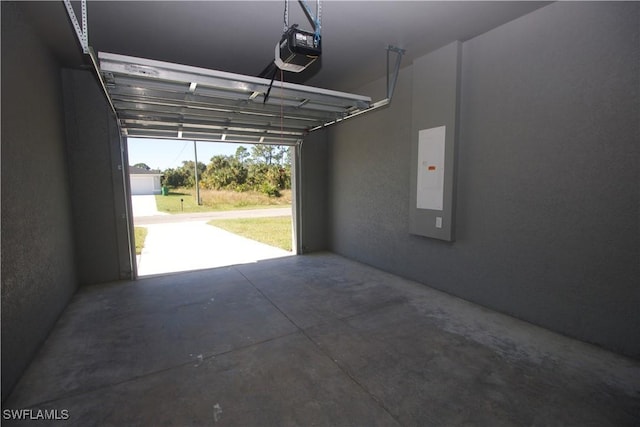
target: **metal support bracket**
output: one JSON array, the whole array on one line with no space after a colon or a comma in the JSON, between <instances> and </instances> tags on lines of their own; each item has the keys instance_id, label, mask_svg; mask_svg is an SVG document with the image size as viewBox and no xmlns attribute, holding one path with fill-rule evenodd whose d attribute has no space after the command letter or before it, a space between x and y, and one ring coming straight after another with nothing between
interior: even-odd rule
<instances>
[{"instance_id":1,"label":"metal support bracket","mask_svg":"<svg viewBox=\"0 0 640 427\"><path fill-rule=\"evenodd\" d=\"M307 16L312 23L314 27L316 41L319 40L321 32L321 0L317 0L316 5L316 15L314 15L309 6L306 0L299 0L299 4L300 3Z\"/></svg>"},{"instance_id":2,"label":"metal support bracket","mask_svg":"<svg viewBox=\"0 0 640 427\"><path fill-rule=\"evenodd\" d=\"M94 70L97 76L107 100L117 119L118 115L112 100L108 93L105 82L100 72L97 58L93 49L89 46L88 35L87 6L87 0L80 0L81 6L81 19L82 25L79 23L71 2L71 0L63 0L66 9L71 22L73 26L82 49L83 53L89 56Z\"/></svg>"},{"instance_id":3,"label":"metal support bracket","mask_svg":"<svg viewBox=\"0 0 640 427\"><path fill-rule=\"evenodd\" d=\"M390 101L392 99L399 72L402 57L406 51L406 50L393 46L389 45L387 48L387 97ZM390 53L392 52L397 54L394 68L393 75L390 75Z\"/></svg>"},{"instance_id":4,"label":"metal support bracket","mask_svg":"<svg viewBox=\"0 0 640 427\"><path fill-rule=\"evenodd\" d=\"M356 109L343 117L323 124L312 128L307 132L312 132L332 125L340 122L380 108L389 105L393 96L399 73L402 56L403 56L406 50L390 45L387 48L387 98L372 103L369 107L362 109ZM390 73L390 53L396 53L397 55L394 67L393 74Z\"/></svg>"},{"instance_id":5,"label":"metal support bracket","mask_svg":"<svg viewBox=\"0 0 640 427\"><path fill-rule=\"evenodd\" d=\"M72 5L71 0L63 0L68 14L76 33L84 54L90 54L88 39L87 11L87 7L86 0L81 0L81 13L82 27L79 23Z\"/></svg>"}]
</instances>

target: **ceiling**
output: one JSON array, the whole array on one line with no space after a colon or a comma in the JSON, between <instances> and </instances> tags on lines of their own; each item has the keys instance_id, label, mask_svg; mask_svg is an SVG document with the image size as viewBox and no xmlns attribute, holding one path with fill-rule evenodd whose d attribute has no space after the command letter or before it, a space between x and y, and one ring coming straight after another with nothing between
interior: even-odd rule
<instances>
[{"instance_id":1,"label":"ceiling","mask_svg":"<svg viewBox=\"0 0 640 427\"><path fill-rule=\"evenodd\" d=\"M392 45L406 50L401 65L409 65L414 59L456 40L465 41L544 5L538 2L323 1L321 5L322 31L322 56L302 73L284 73L284 81L271 86L269 79L256 78L274 59L274 50L283 32L285 1L260 1L89 1L87 5L89 46L98 54L103 83L118 118L122 135L131 137L174 138L251 143L296 144L308 132L385 105L388 99L372 103L367 94L355 95L346 93L387 74L387 46ZM50 2L24 2L19 5L64 67L88 67L92 61L83 54L62 0ZM288 25L299 24L302 29L314 30L299 1L289 0ZM80 1L74 1L73 6L80 21ZM309 7L316 12L316 0L308 0Z\"/></svg>"},{"instance_id":2,"label":"ceiling","mask_svg":"<svg viewBox=\"0 0 640 427\"><path fill-rule=\"evenodd\" d=\"M253 76L257 76L273 59L274 48L283 31L284 1L88 1L89 43L94 50L157 60ZM402 65L408 65L416 58L456 40L467 40L543 6L549 2L500 1L496 2L356 1L324 1L321 6L323 52L320 60L300 74L287 73L284 80L339 91L351 91L386 74L386 46L393 45L407 50ZM64 67L86 66L89 62L83 57L62 1L20 2L20 6L41 36L48 43ZM312 29L298 1L290 0L289 5L289 24L299 23L302 29ZM309 6L315 11L315 0L309 0ZM79 16L79 2L73 1L74 6Z\"/></svg>"}]
</instances>

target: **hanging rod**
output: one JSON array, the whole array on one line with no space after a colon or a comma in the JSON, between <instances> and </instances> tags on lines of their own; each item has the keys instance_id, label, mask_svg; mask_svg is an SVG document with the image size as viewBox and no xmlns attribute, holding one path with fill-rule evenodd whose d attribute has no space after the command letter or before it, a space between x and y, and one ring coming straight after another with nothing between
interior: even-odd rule
<instances>
[{"instance_id":1,"label":"hanging rod","mask_svg":"<svg viewBox=\"0 0 640 427\"><path fill-rule=\"evenodd\" d=\"M100 72L97 58L94 51L89 44L88 35L87 2L87 0L81 0L81 18L82 26L79 22L72 5L71 0L63 0L66 10L84 54L88 55L91 61L92 68L96 75L112 111L118 119L118 115L116 109L107 90L105 82Z\"/></svg>"}]
</instances>

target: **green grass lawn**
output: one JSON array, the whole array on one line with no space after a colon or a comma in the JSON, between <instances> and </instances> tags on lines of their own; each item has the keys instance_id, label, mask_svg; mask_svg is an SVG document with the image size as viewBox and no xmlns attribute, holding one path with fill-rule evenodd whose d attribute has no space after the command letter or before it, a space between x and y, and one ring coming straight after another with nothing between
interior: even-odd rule
<instances>
[{"instance_id":1,"label":"green grass lawn","mask_svg":"<svg viewBox=\"0 0 640 427\"><path fill-rule=\"evenodd\" d=\"M264 194L257 192L246 192L201 190L200 193L202 204L198 205L195 199L195 189L172 189L167 196L160 195L156 195L156 204L159 211L173 214L217 211L277 207L287 207L291 205L291 190L282 190L282 197L270 197Z\"/></svg>"},{"instance_id":2,"label":"green grass lawn","mask_svg":"<svg viewBox=\"0 0 640 427\"><path fill-rule=\"evenodd\" d=\"M144 246L144 244L147 234L147 228L145 227L134 227L135 233L135 235L136 255L140 254Z\"/></svg>"},{"instance_id":3,"label":"green grass lawn","mask_svg":"<svg viewBox=\"0 0 640 427\"><path fill-rule=\"evenodd\" d=\"M292 251L292 223L290 215L283 217L251 218L211 220L208 224L218 227L238 235L289 251Z\"/></svg>"}]
</instances>

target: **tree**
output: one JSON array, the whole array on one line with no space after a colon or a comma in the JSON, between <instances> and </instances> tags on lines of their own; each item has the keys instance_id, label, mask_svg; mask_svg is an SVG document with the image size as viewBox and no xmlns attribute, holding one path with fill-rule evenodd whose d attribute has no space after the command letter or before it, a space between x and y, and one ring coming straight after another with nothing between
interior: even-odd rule
<instances>
[{"instance_id":1,"label":"tree","mask_svg":"<svg viewBox=\"0 0 640 427\"><path fill-rule=\"evenodd\" d=\"M236 160L242 164L243 166L250 157L251 155L246 147L242 146L239 146L236 151L235 156Z\"/></svg>"},{"instance_id":2,"label":"tree","mask_svg":"<svg viewBox=\"0 0 640 427\"><path fill-rule=\"evenodd\" d=\"M275 146L276 153L275 160L276 158L278 164L283 164L290 163L290 157L291 147L287 146Z\"/></svg>"},{"instance_id":3,"label":"tree","mask_svg":"<svg viewBox=\"0 0 640 427\"><path fill-rule=\"evenodd\" d=\"M190 160L188 161L182 161L183 165L178 169L181 169L184 174L188 177L185 186L190 187L195 187L195 173L194 168L195 162ZM203 175L206 169L206 165L202 162L198 162L198 174L200 178Z\"/></svg>"},{"instance_id":4,"label":"tree","mask_svg":"<svg viewBox=\"0 0 640 427\"><path fill-rule=\"evenodd\" d=\"M293 147L287 146L289 147L283 147L284 151L283 161L285 165L285 167L290 168L291 165L293 161L293 155L295 151L294 151Z\"/></svg>"},{"instance_id":5,"label":"tree","mask_svg":"<svg viewBox=\"0 0 640 427\"><path fill-rule=\"evenodd\" d=\"M207 167L204 175L203 182L206 188L215 189L229 189L242 191L247 178L247 168L239 161L237 157L231 156L218 155L211 158L211 161Z\"/></svg>"},{"instance_id":6,"label":"tree","mask_svg":"<svg viewBox=\"0 0 640 427\"><path fill-rule=\"evenodd\" d=\"M164 176L164 180L163 184L175 187L195 187L194 165L194 161L183 161L183 165L177 168L171 168L167 169L163 172ZM206 165L202 162L198 162L198 172L199 176L203 175L206 169Z\"/></svg>"},{"instance_id":7,"label":"tree","mask_svg":"<svg viewBox=\"0 0 640 427\"><path fill-rule=\"evenodd\" d=\"M182 168L167 168L163 173L163 185L166 185L174 187L183 187L188 186L188 177Z\"/></svg>"},{"instance_id":8,"label":"tree","mask_svg":"<svg viewBox=\"0 0 640 427\"><path fill-rule=\"evenodd\" d=\"M275 161L274 156L277 155L275 147L270 145L256 144L251 148L251 152L253 159L255 163L262 164L270 165Z\"/></svg>"},{"instance_id":9,"label":"tree","mask_svg":"<svg viewBox=\"0 0 640 427\"><path fill-rule=\"evenodd\" d=\"M239 146L236 150L235 155L219 155L213 156L204 171L199 163L198 169L203 187L208 189L242 191L252 190L262 192L271 196L279 196L282 189L291 189L291 169L290 165L291 151L289 146L253 145L250 151L245 146ZM178 169L185 175L189 185L193 185L193 161L187 161Z\"/></svg>"},{"instance_id":10,"label":"tree","mask_svg":"<svg viewBox=\"0 0 640 427\"><path fill-rule=\"evenodd\" d=\"M138 163L132 166L134 167L147 170L148 171L152 169L145 163Z\"/></svg>"}]
</instances>

